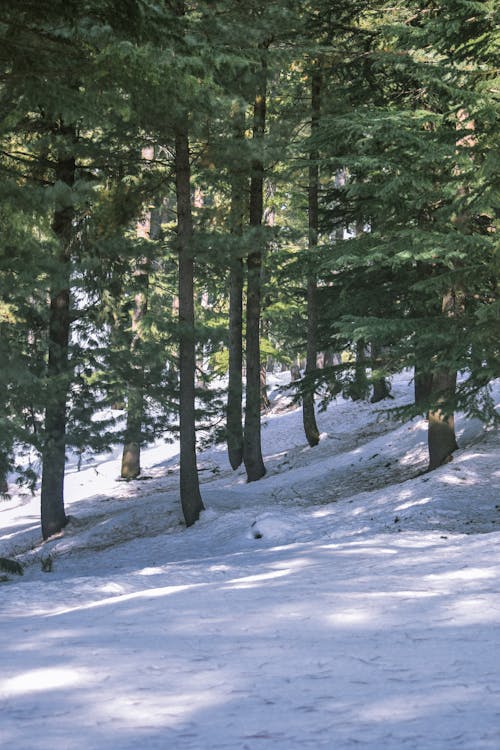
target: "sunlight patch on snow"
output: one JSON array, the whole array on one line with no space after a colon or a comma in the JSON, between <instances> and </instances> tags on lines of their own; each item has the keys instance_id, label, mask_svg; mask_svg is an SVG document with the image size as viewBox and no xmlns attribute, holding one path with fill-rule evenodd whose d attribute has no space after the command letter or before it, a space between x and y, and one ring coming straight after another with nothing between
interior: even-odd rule
<instances>
[{"instance_id":1,"label":"sunlight patch on snow","mask_svg":"<svg viewBox=\"0 0 500 750\"><path fill-rule=\"evenodd\" d=\"M431 502L431 497L426 497L419 500L411 500L405 503L403 503L395 507L395 511L400 511L408 509L417 506L426 505Z\"/></svg>"},{"instance_id":2,"label":"sunlight patch on snow","mask_svg":"<svg viewBox=\"0 0 500 750\"><path fill-rule=\"evenodd\" d=\"M232 579L227 582L227 587L236 589L247 588L252 588L264 581L267 581L286 576L293 572L291 567L288 569L282 569L267 573L253 575L235 579Z\"/></svg>"},{"instance_id":3,"label":"sunlight patch on snow","mask_svg":"<svg viewBox=\"0 0 500 750\"><path fill-rule=\"evenodd\" d=\"M98 586L98 590L103 593L111 594L115 594L119 595L124 593L125 591L123 586L114 582L109 582L99 587Z\"/></svg>"},{"instance_id":4,"label":"sunlight patch on snow","mask_svg":"<svg viewBox=\"0 0 500 750\"><path fill-rule=\"evenodd\" d=\"M182 692L174 694L147 691L147 698L137 694L109 697L100 708L102 715L107 718L117 719L125 726L133 727L142 726L151 726L174 727L189 720L190 716L200 711L214 708L221 703L223 699L212 684L205 689L201 688L191 692Z\"/></svg>"},{"instance_id":5,"label":"sunlight patch on snow","mask_svg":"<svg viewBox=\"0 0 500 750\"><path fill-rule=\"evenodd\" d=\"M476 687L461 686L430 689L425 695L403 696L393 697L375 702L360 711L360 718L365 721L397 723L403 721L410 721L426 715L430 713L440 715L444 706L465 705L476 697L480 692Z\"/></svg>"},{"instance_id":6,"label":"sunlight patch on snow","mask_svg":"<svg viewBox=\"0 0 500 750\"><path fill-rule=\"evenodd\" d=\"M347 555L352 555L359 556L360 554L379 555L393 555L398 554L398 550L386 547L374 547L369 545L365 542L353 542L347 546L340 544L324 544L319 546L319 549L330 550L335 550L336 554Z\"/></svg>"},{"instance_id":7,"label":"sunlight patch on snow","mask_svg":"<svg viewBox=\"0 0 500 750\"><path fill-rule=\"evenodd\" d=\"M374 613L373 609L348 609L336 612L326 616L326 621L335 626L350 626L363 625L369 622L373 622L374 617Z\"/></svg>"},{"instance_id":8,"label":"sunlight patch on snow","mask_svg":"<svg viewBox=\"0 0 500 750\"><path fill-rule=\"evenodd\" d=\"M28 671L7 679L0 682L0 693L9 696L17 696L40 692L44 692L51 690L64 689L88 682L92 677L81 669L77 671L73 669L61 667L47 667Z\"/></svg>"},{"instance_id":9,"label":"sunlight patch on snow","mask_svg":"<svg viewBox=\"0 0 500 750\"><path fill-rule=\"evenodd\" d=\"M447 609L453 617L454 624L461 626L467 626L484 624L494 622L500 624L500 596L491 594L478 597L462 598Z\"/></svg>"},{"instance_id":10,"label":"sunlight patch on snow","mask_svg":"<svg viewBox=\"0 0 500 750\"><path fill-rule=\"evenodd\" d=\"M480 579L495 579L498 575L498 571L492 568L479 568L470 567L458 570L454 570L436 574L430 574L424 578L428 580L438 580L474 581Z\"/></svg>"},{"instance_id":11,"label":"sunlight patch on snow","mask_svg":"<svg viewBox=\"0 0 500 750\"><path fill-rule=\"evenodd\" d=\"M151 576L161 574L165 571L162 568L158 567L146 567L141 570L137 571L138 576L139 575L146 576Z\"/></svg>"},{"instance_id":12,"label":"sunlight patch on snow","mask_svg":"<svg viewBox=\"0 0 500 750\"><path fill-rule=\"evenodd\" d=\"M322 508L315 511L311 513L311 517L314 518L321 518L329 516L334 514L335 513L335 509L326 506Z\"/></svg>"},{"instance_id":13,"label":"sunlight patch on snow","mask_svg":"<svg viewBox=\"0 0 500 750\"><path fill-rule=\"evenodd\" d=\"M150 599L158 598L171 595L191 589L200 587L206 584L186 584L184 585L171 586L147 589L126 594L119 595L101 600L82 604L77 606L59 610L54 613L50 613L46 616L51 617L78 611L104 607L119 604L133 600Z\"/></svg>"}]
</instances>

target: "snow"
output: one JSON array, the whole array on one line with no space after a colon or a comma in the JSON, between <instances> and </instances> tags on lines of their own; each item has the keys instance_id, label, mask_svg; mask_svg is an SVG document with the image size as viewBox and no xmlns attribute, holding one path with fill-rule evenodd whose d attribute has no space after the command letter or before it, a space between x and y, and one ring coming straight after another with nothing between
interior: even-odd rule
<instances>
[{"instance_id":1,"label":"snow","mask_svg":"<svg viewBox=\"0 0 500 750\"><path fill-rule=\"evenodd\" d=\"M500 750L500 474L498 433L460 416L456 421L460 447L451 463L427 475L426 424L422 419L400 425L371 404L339 400L317 416L323 439L315 449L308 448L302 433L300 411L277 389L263 428L263 447L268 473L262 481L246 484L244 470L231 471L222 445L199 454L201 486L206 509L198 523L186 530L178 503L178 446L159 443L143 453L143 472L149 479L127 483L118 481L119 449L79 471L70 464L66 482L67 510L72 519L62 535L42 544L39 529L39 499L19 492L0 502L0 556L14 557L25 565L24 575L0 583L2 666L0 674L0 746L17 750L157 750L300 750L309 748L389 750ZM409 377L403 373L393 382L394 406L409 398Z\"/></svg>"}]
</instances>

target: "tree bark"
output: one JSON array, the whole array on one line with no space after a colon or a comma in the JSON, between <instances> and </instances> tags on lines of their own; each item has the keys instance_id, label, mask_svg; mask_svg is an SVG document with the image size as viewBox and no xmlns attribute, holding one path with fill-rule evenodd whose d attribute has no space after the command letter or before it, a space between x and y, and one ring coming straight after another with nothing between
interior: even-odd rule
<instances>
[{"instance_id":1,"label":"tree bark","mask_svg":"<svg viewBox=\"0 0 500 750\"><path fill-rule=\"evenodd\" d=\"M179 353L180 405L179 409L180 427L180 493L182 509L187 527L195 523L204 507L200 493L196 457L195 404L195 373L196 369L194 323L194 262L192 246L193 234L191 199L191 176L187 116L184 121L177 126L175 138L175 158L177 217L177 238L179 258Z\"/></svg>"},{"instance_id":2,"label":"tree bark","mask_svg":"<svg viewBox=\"0 0 500 750\"><path fill-rule=\"evenodd\" d=\"M373 393L371 399L370 398L371 403L377 403L384 400L390 396L390 386L387 380L383 377L378 377L373 380ZM381 348L378 344L372 343L371 346L372 372L382 366L382 355Z\"/></svg>"},{"instance_id":3,"label":"tree bark","mask_svg":"<svg viewBox=\"0 0 500 750\"><path fill-rule=\"evenodd\" d=\"M451 401L455 395L457 378L457 371L444 367L433 372L431 398L436 407L430 410L428 416L428 438L429 460L428 471L432 470L451 460L452 454L458 447L455 434L453 413L448 405L445 409L441 405ZM463 295L452 288L442 299L442 313L449 318L455 318L463 315Z\"/></svg>"},{"instance_id":4,"label":"tree bark","mask_svg":"<svg viewBox=\"0 0 500 750\"><path fill-rule=\"evenodd\" d=\"M128 480L136 479L140 475L141 471L140 456L141 458L141 438L143 399L142 390L138 387L133 387L129 385L128 389L127 404L127 418L123 451L121 465L121 478Z\"/></svg>"},{"instance_id":5,"label":"tree bark","mask_svg":"<svg viewBox=\"0 0 500 750\"><path fill-rule=\"evenodd\" d=\"M246 321L246 402L244 432L244 461L248 482L259 480L266 472L262 456L261 441L260 321L261 307L261 280L263 245L261 231L263 212L263 195L264 167L262 153L258 154L252 161L250 192L249 224L255 230L254 249L247 257L247 298ZM266 87L267 81L265 55L264 50L261 73L254 104L253 139L256 151L259 147L261 151L266 119Z\"/></svg>"},{"instance_id":6,"label":"tree bark","mask_svg":"<svg viewBox=\"0 0 500 750\"><path fill-rule=\"evenodd\" d=\"M244 167L241 169L241 162L234 161L231 167L231 211L230 216L232 241L231 246L230 273L229 332L229 356L228 389L226 417L228 457L232 468L236 470L243 462L243 446L244 442L242 416L243 385L242 378L243 356L243 296L244 270L240 242L243 230L247 189ZM235 146L244 140L245 120L244 110L237 104L233 125ZM231 158L236 159L236 152Z\"/></svg>"},{"instance_id":7,"label":"tree bark","mask_svg":"<svg viewBox=\"0 0 500 750\"><path fill-rule=\"evenodd\" d=\"M416 406L425 405L430 400L432 392L433 376L432 372L428 372L422 369L418 362L416 362L414 370L414 401Z\"/></svg>"},{"instance_id":8,"label":"tree bark","mask_svg":"<svg viewBox=\"0 0 500 750\"><path fill-rule=\"evenodd\" d=\"M432 470L451 460L452 454L458 447L454 427L454 415L438 407L428 412L428 440L429 460L428 471ZM456 386L456 372L441 371L433 375L433 394L438 402L453 396Z\"/></svg>"},{"instance_id":9,"label":"tree bark","mask_svg":"<svg viewBox=\"0 0 500 750\"><path fill-rule=\"evenodd\" d=\"M132 362L133 380L127 384L127 418L121 468L121 477L128 480L137 478L141 472L140 460L141 452L143 412L144 408L144 366L141 355L141 324L147 309L147 296L148 274L145 258L139 260L135 275L138 284L144 288L136 292L134 303L134 308L132 312L132 338L130 353Z\"/></svg>"},{"instance_id":10,"label":"tree bark","mask_svg":"<svg viewBox=\"0 0 500 750\"><path fill-rule=\"evenodd\" d=\"M311 268L308 273L307 290L307 319L306 376L311 377L317 367L317 282L315 273ZM318 226L319 222L318 207L319 177L318 150L314 145L309 156L308 215L308 237L309 253L315 252L318 242ZM309 446L314 447L319 443L320 435L316 420L314 400L316 395L310 382L303 391L303 426ZM321 73L318 62L311 76L311 136L314 140L319 125L321 102ZM312 257L309 262L312 266Z\"/></svg>"},{"instance_id":11,"label":"tree bark","mask_svg":"<svg viewBox=\"0 0 500 750\"><path fill-rule=\"evenodd\" d=\"M356 348L354 372L354 380L351 385L350 393L352 401L362 400L366 400L369 392L368 380L366 372L365 340L361 339L356 342Z\"/></svg>"},{"instance_id":12,"label":"tree bark","mask_svg":"<svg viewBox=\"0 0 500 750\"><path fill-rule=\"evenodd\" d=\"M58 265L58 274L50 294L50 310L49 314L47 375L48 387L45 413L44 438L42 453L41 512L42 535L45 539L61 531L67 523L64 505L64 487L67 409L67 400L70 383L69 341L70 335L70 295L71 249L73 232L72 227L74 211L72 206L68 205L55 209L53 218L52 228L59 242ZM61 181L71 188L75 179L75 161L72 155L60 155L56 169L56 180ZM61 125L58 130L61 136L74 139L74 129Z\"/></svg>"}]
</instances>

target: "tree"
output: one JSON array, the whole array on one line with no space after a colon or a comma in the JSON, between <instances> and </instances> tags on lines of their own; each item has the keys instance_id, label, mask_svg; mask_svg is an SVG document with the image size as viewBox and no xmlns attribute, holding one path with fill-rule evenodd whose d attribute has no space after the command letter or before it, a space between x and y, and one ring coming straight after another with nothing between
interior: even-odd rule
<instances>
[{"instance_id":1,"label":"tree","mask_svg":"<svg viewBox=\"0 0 500 750\"><path fill-rule=\"evenodd\" d=\"M263 44L261 53L260 70L258 71L256 92L253 110L253 138L255 142L255 155L251 165L249 223L254 231L253 240L254 246L247 258L246 352L246 392L243 457L249 483L263 477L266 471L262 457L261 442L261 372L260 349L261 293L261 282L263 247L262 221L263 210L264 165L262 149L266 120L267 54L267 44Z\"/></svg>"},{"instance_id":2,"label":"tree","mask_svg":"<svg viewBox=\"0 0 500 750\"><path fill-rule=\"evenodd\" d=\"M193 278L194 270L193 247L193 228L192 224L190 162L187 118L177 124L175 140L175 169L177 208L177 237L179 257L179 381L180 397L179 408L180 430L180 495L186 525L190 526L199 518L199 514L204 508L200 493L196 457L195 406L195 373L196 365L194 331L194 319Z\"/></svg>"},{"instance_id":3,"label":"tree","mask_svg":"<svg viewBox=\"0 0 500 750\"><path fill-rule=\"evenodd\" d=\"M314 373L317 367L317 290L316 273L310 270L308 274L307 285L307 335L306 378ZM319 167L318 163L319 155L317 149L313 145L309 155L310 162L308 172L309 179L308 192L308 248L311 253L315 251L318 243L318 232L319 218L318 211ZM314 399L314 388L306 387L303 392L303 424L308 443L312 448L318 444L320 438L315 416ZM313 143L319 125L321 102L321 60L318 60L311 74L311 139Z\"/></svg>"},{"instance_id":4,"label":"tree","mask_svg":"<svg viewBox=\"0 0 500 750\"><path fill-rule=\"evenodd\" d=\"M233 118L233 126L235 151L234 160L230 168L231 176L231 196L230 219L231 241L229 319L229 343L227 414L227 433L228 455L231 466L234 470L240 466L243 460L244 436L243 438L242 409L243 386L242 377L243 355L243 300L244 272L241 243L243 233L247 192L247 180L244 165L242 170L242 146L244 142L245 114L241 103L236 103Z\"/></svg>"}]
</instances>

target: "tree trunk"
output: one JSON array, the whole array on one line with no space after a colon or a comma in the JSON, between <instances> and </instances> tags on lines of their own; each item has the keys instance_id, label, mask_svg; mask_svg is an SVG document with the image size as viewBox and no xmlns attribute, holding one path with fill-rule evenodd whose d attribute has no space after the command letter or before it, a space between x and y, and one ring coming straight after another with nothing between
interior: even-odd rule
<instances>
[{"instance_id":1,"label":"tree trunk","mask_svg":"<svg viewBox=\"0 0 500 750\"><path fill-rule=\"evenodd\" d=\"M263 217L263 193L264 167L262 154L252 160L250 188L250 207L249 214L250 226L255 230L253 251L248 255L247 262L246 356L246 402L244 432L244 460L248 482L255 481L264 476L266 470L263 462L261 446L261 386L260 343L261 283L262 257L262 236L260 231ZM266 64L264 51L261 74L254 105L253 139L257 148L262 147L266 118Z\"/></svg>"},{"instance_id":2,"label":"tree trunk","mask_svg":"<svg viewBox=\"0 0 500 750\"><path fill-rule=\"evenodd\" d=\"M451 460L452 454L458 447L455 434L453 413L447 413L438 406L428 413L428 438L429 460L428 471L432 470ZM456 385L456 372L441 371L433 374L433 394L438 402L454 396Z\"/></svg>"},{"instance_id":3,"label":"tree trunk","mask_svg":"<svg viewBox=\"0 0 500 750\"><path fill-rule=\"evenodd\" d=\"M371 403L377 403L389 397L390 395L390 386L387 380L383 377L378 377L373 380L373 393L371 399L370 398ZM372 343L371 346L372 372L382 366L382 355L381 348L379 345Z\"/></svg>"},{"instance_id":4,"label":"tree trunk","mask_svg":"<svg viewBox=\"0 0 500 750\"><path fill-rule=\"evenodd\" d=\"M123 479L130 480L137 478L141 472L140 460L141 452L143 411L144 401L142 383L128 384L127 395L127 418L124 445L122 456L121 469L121 476Z\"/></svg>"},{"instance_id":5,"label":"tree trunk","mask_svg":"<svg viewBox=\"0 0 500 750\"><path fill-rule=\"evenodd\" d=\"M55 209L52 228L59 241L60 247L58 258L58 276L50 293L50 311L49 315L47 376L48 386L45 414L44 439L42 454L41 510L42 533L44 540L61 531L67 523L64 506L64 489L67 407L67 399L70 385L71 369L69 359L70 317L70 286L72 227L74 212L71 205ZM61 155L56 168L56 179L72 188L75 178L75 162L73 156ZM74 138L74 130L61 125L59 129L60 134L67 138Z\"/></svg>"},{"instance_id":6,"label":"tree trunk","mask_svg":"<svg viewBox=\"0 0 500 750\"><path fill-rule=\"evenodd\" d=\"M147 296L148 274L146 259L142 258L138 263L134 276L142 290L137 291L134 302L134 308L132 312L132 340L130 349L132 376L131 380L127 385L127 418L121 467L121 477L128 480L136 479L141 473L140 461L142 438L142 428L144 404L144 364L142 359L141 346L142 337L141 324L147 309Z\"/></svg>"},{"instance_id":7,"label":"tree trunk","mask_svg":"<svg viewBox=\"0 0 500 750\"><path fill-rule=\"evenodd\" d=\"M191 185L190 161L187 116L183 123L177 127L175 139L175 158L177 217L177 235L179 258L179 347L180 405L179 409L180 425L180 498L186 525L190 526L198 520L200 513L204 508L200 493L196 457L195 404L195 372L196 366L194 324L194 261L192 248L193 230L190 189Z\"/></svg>"},{"instance_id":8,"label":"tree trunk","mask_svg":"<svg viewBox=\"0 0 500 750\"><path fill-rule=\"evenodd\" d=\"M414 401L417 406L424 405L428 403L431 397L433 381L433 374L422 369L418 362L416 362L414 370Z\"/></svg>"},{"instance_id":9,"label":"tree trunk","mask_svg":"<svg viewBox=\"0 0 500 750\"><path fill-rule=\"evenodd\" d=\"M307 319L306 376L311 377L317 367L317 288L316 273L310 268L308 273L307 290ZM319 156L317 148L313 145L309 156L308 215L308 242L310 255L316 249L318 241L318 228ZM315 408L315 390L309 383L303 391L303 426L308 443L312 448L319 443L320 436L316 421ZM318 62L312 74L311 81L311 136L314 140L319 124L321 100L321 73ZM308 261L312 267L312 256Z\"/></svg>"},{"instance_id":10,"label":"tree trunk","mask_svg":"<svg viewBox=\"0 0 500 750\"><path fill-rule=\"evenodd\" d=\"M260 373L260 381L261 403L261 411L269 409L271 404L268 394L267 388L266 365L262 363Z\"/></svg>"},{"instance_id":11,"label":"tree trunk","mask_svg":"<svg viewBox=\"0 0 500 750\"><path fill-rule=\"evenodd\" d=\"M0 473L0 497L8 495L8 484L7 480L6 475L5 473Z\"/></svg>"},{"instance_id":12,"label":"tree trunk","mask_svg":"<svg viewBox=\"0 0 500 750\"><path fill-rule=\"evenodd\" d=\"M232 240L231 247L230 276L229 329L229 358L228 391L226 417L228 457L232 468L236 470L243 462L243 444L242 401L243 387L242 378L243 356L243 294L244 272L240 244L243 229L245 210L245 199L247 195L247 187L244 170L239 162L234 162L231 168L231 211L230 216ZM244 140L245 120L244 111L238 104L234 116L234 137L235 145Z\"/></svg>"},{"instance_id":13,"label":"tree trunk","mask_svg":"<svg viewBox=\"0 0 500 750\"><path fill-rule=\"evenodd\" d=\"M144 362L142 348L143 335L142 328L142 323L147 310L149 275L149 259L141 256L137 261L133 276L136 287L131 325L132 337L130 348L132 377L127 386L127 419L121 467L121 477L127 480L137 479L141 472L140 462L142 439L142 430L144 414ZM148 239L152 236L151 222L152 214L149 210L137 225L136 230L137 236L143 239ZM150 159L154 156L143 148L142 157Z\"/></svg>"},{"instance_id":14,"label":"tree trunk","mask_svg":"<svg viewBox=\"0 0 500 750\"><path fill-rule=\"evenodd\" d=\"M369 390L368 380L366 372L366 367L365 344L364 340L361 339L356 342L356 349L354 373L354 380L351 386L350 393L352 401L362 400L366 400Z\"/></svg>"},{"instance_id":15,"label":"tree trunk","mask_svg":"<svg viewBox=\"0 0 500 750\"><path fill-rule=\"evenodd\" d=\"M234 471L240 466L243 460L242 396L243 392L242 376L243 354L242 350L243 340L243 311L242 300L244 275L242 259L233 257L231 262L230 277L229 344L229 374L227 408L227 437L228 455L231 466Z\"/></svg>"},{"instance_id":16,"label":"tree trunk","mask_svg":"<svg viewBox=\"0 0 500 750\"><path fill-rule=\"evenodd\" d=\"M429 471L434 469L451 460L452 454L458 447L454 427L454 416L449 406L444 411L440 404L453 399L456 389L457 371L446 368L436 370L433 374L431 399L437 406L430 410L428 416L428 427ZM452 288L442 299L442 311L445 316L452 318L460 317L464 311L464 295Z\"/></svg>"}]
</instances>

